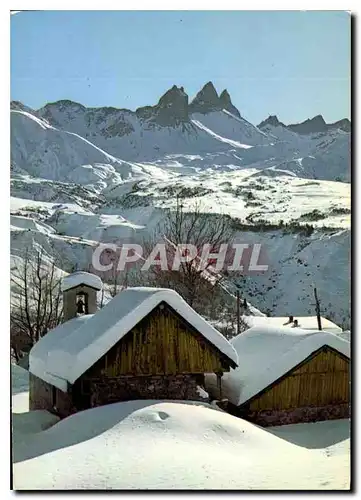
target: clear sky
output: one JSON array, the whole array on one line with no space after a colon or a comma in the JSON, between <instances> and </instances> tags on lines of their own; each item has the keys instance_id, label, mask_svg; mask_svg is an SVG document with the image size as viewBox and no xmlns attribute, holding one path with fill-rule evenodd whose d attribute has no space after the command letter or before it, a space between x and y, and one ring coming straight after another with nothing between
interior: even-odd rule
<instances>
[{"instance_id":1,"label":"clear sky","mask_svg":"<svg viewBox=\"0 0 361 500\"><path fill-rule=\"evenodd\" d=\"M219 92L227 88L234 103L244 117L256 124L270 114L277 114L280 120L287 123L300 121L321 113L328 122L350 116L350 16L346 12L279 11L91 11L33 11L11 15L11 98L34 108L59 99L70 99L88 106L112 106L133 109L142 106L155 104L163 93L173 85L183 86L191 99L204 84L211 80Z\"/></svg>"}]
</instances>

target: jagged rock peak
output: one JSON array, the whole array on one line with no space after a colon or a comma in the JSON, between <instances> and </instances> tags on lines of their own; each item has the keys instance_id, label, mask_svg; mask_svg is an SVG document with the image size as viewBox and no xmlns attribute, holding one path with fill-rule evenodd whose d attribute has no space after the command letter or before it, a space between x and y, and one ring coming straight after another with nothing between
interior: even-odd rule
<instances>
[{"instance_id":1,"label":"jagged rock peak","mask_svg":"<svg viewBox=\"0 0 361 500\"><path fill-rule=\"evenodd\" d=\"M186 103L188 107L188 95L184 92L184 88L182 87L178 88L176 85L172 85L174 86L163 94L163 96L159 99L158 106L160 106L178 101L186 102Z\"/></svg>"},{"instance_id":2,"label":"jagged rock peak","mask_svg":"<svg viewBox=\"0 0 361 500\"><path fill-rule=\"evenodd\" d=\"M81 104L71 100L63 99L64 100L60 100L53 102L48 103L44 106L43 110L45 108L55 107L61 109L59 110L64 110L68 108L79 109L85 110L87 108Z\"/></svg>"},{"instance_id":3,"label":"jagged rock peak","mask_svg":"<svg viewBox=\"0 0 361 500\"><path fill-rule=\"evenodd\" d=\"M332 129L340 129L346 132L351 132L351 122L348 118L344 118L328 125L329 128Z\"/></svg>"},{"instance_id":4,"label":"jagged rock peak","mask_svg":"<svg viewBox=\"0 0 361 500\"><path fill-rule=\"evenodd\" d=\"M139 117L144 119L153 121L162 126L173 126L188 120L188 96L184 91L183 87L178 88L175 84L159 99L157 106L147 106L142 108L138 108L136 112Z\"/></svg>"},{"instance_id":5,"label":"jagged rock peak","mask_svg":"<svg viewBox=\"0 0 361 500\"><path fill-rule=\"evenodd\" d=\"M281 126L286 127L286 125L284 123L280 122L277 116L278 115L269 115L269 117L265 120L261 122L258 126L258 128L262 128L266 126L271 126L276 127Z\"/></svg>"},{"instance_id":6,"label":"jagged rock peak","mask_svg":"<svg viewBox=\"0 0 361 500\"><path fill-rule=\"evenodd\" d=\"M23 110L27 107L24 105L19 101L11 101L10 104L10 109L17 110Z\"/></svg>"},{"instance_id":7,"label":"jagged rock peak","mask_svg":"<svg viewBox=\"0 0 361 500\"><path fill-rule=\"evenodd\" d=\"M17 111L21 111L25 112L38 116L37 112L33 109L28 106L24 105L22 102L18 101L11 101L10 104L10 110Z\"/></svg>"},{"instance_id":8,"label":"jagged rock peak","mask_svg":"<svg viewBox=\"0 0 361 500\"><path fill-rule=\"evenodd\" d=\"M314 118L308 119L303 122L296 124L291 124L287 126L291 130L301 134L310 134L314 133L323 132L327 130L327 125L322 115L316 115Z\"/></svg>"},{"instance_id":9,"label":"jagged rock peak","mask_svg":"<svg viewBox=\"0 0 361 500\"><path fill-rule=\"evenodd\" d=\"M214 86L212 82L207 82L203 87L197 94L193 100L190 105L190 111L194 113L196 112L201 113L207 113L216 110L222 109L220 99Z\"/></svg>"},{"instance_id":10,"label":"jagged rock peak","mask_svg":"<svg viewBox=\"0 0 361 500\"><path fill-rule=\"evenodd\" d=\"M323 125L327 124L326 123L322 115L316 115L316 116L309 120L306 120L306 121L315 123Z\"/></svg>"},{"instance_id":11,"label":"jagged rock peak","mask_svg":"<svg viewBox=\"0 0 361 500\"><path fill-rule=\"evenodd\" d=\"M219 98L221 104L223 109L225 109L234 115L240 118L241 116L239 110L233 105L229 92L225 88L220 95Z\"/></svg>"}]
</instances>

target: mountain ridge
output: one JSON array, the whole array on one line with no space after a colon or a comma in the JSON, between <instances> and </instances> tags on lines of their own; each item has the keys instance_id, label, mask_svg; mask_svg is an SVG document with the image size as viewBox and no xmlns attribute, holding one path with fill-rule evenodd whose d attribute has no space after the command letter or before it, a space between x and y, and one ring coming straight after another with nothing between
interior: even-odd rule
<instances>
[{"instance_id":1,"label":"mountain ridge","mask_svg":"<svg viewBox=\"0 0 361 500\"><path fill-rule=\"evenodd\" d=\"M173 86L152 106L141 107L134 111L112 107L89 108L69 100L61 100L34 110L16 101L11 103L11 183L12 202L11 241L12 255L21 256L27 246L43 248L65 270L88 265L94 248L101 242L118 242L128 238L142 238L152 234L167 209L174 209L178 192L186 209L199 200L207 214L227 214L238 225L243 237L265 246L272 262L271 274L248 278L242 285L245 296L264 309L280 315L289 314L289 310L310 314L308 292L312 280L317 282L324 306L341 322L348 322L349 274L348 266L350 209L349 195L350 134L339 128L348 124L340 120L333 129L307 135L292 131L273 115L259 129L232 110L232 99L226 90L219 94L210 83L195 101L196 112L188 112L192 105L183 87ZM333 273L334 262L338 262L338 273Z\"/></svg>"},{"instance_id":2,"label":"mountain ridge","mask_svg":"<svg viewBox=\"0 0 361 500\"><path fill-rule=\"evenodd\" d=\"M209 81L199 90L191 102L188 95L185 91L183 86L178 87L175 85L166 90L155 105L148 105L139 107L133 110L127 108L110 106L86 106L78 102L67 99L60 99L56 101L48 102L41 107L36 109L30 107L20 101L12 100L10 103L10 109L22 109L29 112L44 114L48 110L54 107L59 108L62 110L73 108L84 111L95 112L102 110L110 112L122 112L145 118L149 117L149 112L155 112L158 116L160 108L165 107L164 104L175 104L173 111L180 112L180 121L185 121L193 113L207 113L224 109L234 115L240 118L241 114L238 109L233 103L230 95L227 89L222 90L219 96L213 83ZM322 115L320 114L302 121L288 124L279 121L277 115L270 115L256 126L259 128L266 125L281 126L286 127L300 134L305 134L321 132L332 129L340 128L346 132L351 132L351 121L347 118L342 118L334 122L326 123ZM169 121L165 116L161 116L160 123L164 122L168 127ZM171 102L174 98L178 103Z\"/></svg>"}]
</instances>

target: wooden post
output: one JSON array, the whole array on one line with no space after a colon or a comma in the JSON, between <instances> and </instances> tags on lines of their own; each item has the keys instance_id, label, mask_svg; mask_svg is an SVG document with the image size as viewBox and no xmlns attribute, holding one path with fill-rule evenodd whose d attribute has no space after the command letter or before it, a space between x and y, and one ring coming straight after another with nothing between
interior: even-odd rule
<instances>
[{"instance_id":1,"label":"wooden post","mask_svg":"<svg viewBox=\"0 0 361 500\"><path fill-rule=\"evenodd\" d=\"M320 307L319 302L317 294L317 290L315 286L314 289L315 304L317 319L318 324L318 328L321 332L322 328L321 320Z\"/></svg>"},{"instance_id":2,"label":"wooden post","mask_svg":"<svg viewBox=\"0 0 361 500\"><path fill-rule=\"evenodd\" d=\"M237 289L237 335L241 334L240 333L240 293L238 287Z\"/></svg>"}]
</instances>

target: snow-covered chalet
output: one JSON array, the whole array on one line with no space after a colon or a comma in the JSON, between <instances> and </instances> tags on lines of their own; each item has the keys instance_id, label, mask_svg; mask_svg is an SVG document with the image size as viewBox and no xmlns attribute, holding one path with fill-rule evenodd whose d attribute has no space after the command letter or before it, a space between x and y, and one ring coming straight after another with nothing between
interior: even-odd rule
<instances>
[{"instance_id":1,"label":"snow-covered chalet","mask_svg":"<svg viewBox=\"0 0 361 500\"><path fill-rule=\"evenodd\" d=\"M45 409L56 413L63 417L88 408L131 399L155 399L204 400L204 373L214 373L220 385L223 373L237 367L238 357L234 347L213 327L190 307L175 290L139 287L124 289L102 308L97 310L97 293L102 287L101 279L89 273L77 272L64 278L62 284L65 321L39 340L30 351L29 360L30 383L29 400L30 409Z\"/></svg>"},{"instance_id":2,"label":"snow-covered chalet","mask_svg":"<svg viewBox=\"0 0 361 500\"><path fill-rule=\"evenodd\" d=\"M230 340L238 355L238 367L225 374L222 380L222 393L229 400L228 408L229 412L263 426L276 425L344 418L348 418L350 413L350 342L338 335L324 331L305 330L301 328L264 326L254 326ZM213 375L206 375L206 389L216 398L218 390Z\"/></svg>"}]
</instances>

